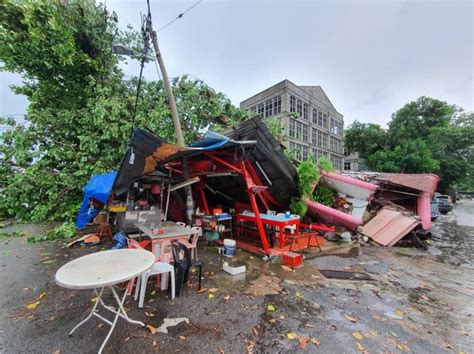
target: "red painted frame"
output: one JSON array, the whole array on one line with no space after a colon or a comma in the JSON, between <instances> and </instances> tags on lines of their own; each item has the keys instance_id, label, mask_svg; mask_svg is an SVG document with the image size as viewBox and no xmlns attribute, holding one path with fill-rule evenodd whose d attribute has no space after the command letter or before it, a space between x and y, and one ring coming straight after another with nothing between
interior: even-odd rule
<instances>
[{"instance_id":1,"label":"red painted frame","mask_svg":"<svg viewBox=\"0 0 474 354\"><path fill-rule=\"evenodd\" d=\"M263 224L268 225L279 227L279 239L280 247L283 247L284 243L284 230L283 230L285 226L296 225L296 229L295 231L297 235L299 234L300 222L299 218L295 218L287 220L282 221L278 221L270 219L265 219L267 218L259 216ZM254 216L243 214L236 214L236 221L237 225L240 221L256 222L256 218Z\"/></svg>"}]
</instances>

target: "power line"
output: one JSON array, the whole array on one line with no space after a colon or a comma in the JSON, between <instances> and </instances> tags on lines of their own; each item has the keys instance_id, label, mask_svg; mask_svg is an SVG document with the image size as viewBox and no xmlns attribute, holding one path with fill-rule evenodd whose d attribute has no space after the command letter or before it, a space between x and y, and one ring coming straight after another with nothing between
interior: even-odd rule
<instances>
[{"instance_id":1,"label":"power line","mask_svg":"<svg viewBox=\"0 0 474 354\"><path fill-rule=\"evenodd\" d=\"M177 20L180 19L187 13L197 6L203 1L201 0L199 0L196 2L191 6L183 12L179 14L176 18L173 19L163 26L156 31L157 32L159 32L169 26Z\"/></svg>"}]
</instances>

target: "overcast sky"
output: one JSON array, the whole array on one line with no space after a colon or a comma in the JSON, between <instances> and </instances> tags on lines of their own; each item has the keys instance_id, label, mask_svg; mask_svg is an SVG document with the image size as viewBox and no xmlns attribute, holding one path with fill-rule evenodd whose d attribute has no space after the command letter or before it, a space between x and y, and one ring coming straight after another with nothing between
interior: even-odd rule
<instances>
[{"instance_id":1,"label":"overcast sky","mask_svg":"<svg viewBox=\"0 0 474 354\"><path fill-rule=\"evenodd\" d=\"M468 110L474 110L474 1L227 1L203 0L197 7L159 33L160 45L170 77L187 73L202 79L212 87L223 92L237 105L244 99L284 79L288 79L298 85L321 85L339 112L343 114L346 126L356 119L385 125L390 119L391 114L406 103L423 95L438 98L461 106ZM121 28L131 23L137 29L140 24L139 11L146 12L146 0L107 0L107 8L117 12ZM0 115L23 113L26 103L22 97L15 97L9 92L8 84L19 80L14 75L0 73ZM154 28L158 29L196 1L165 1L151 0ZM150 79L158 79L155 66L149 63L144 74ZM136 63L123 68L127 76L138 75L139 67Z\"/></svg>"}]
</instances>

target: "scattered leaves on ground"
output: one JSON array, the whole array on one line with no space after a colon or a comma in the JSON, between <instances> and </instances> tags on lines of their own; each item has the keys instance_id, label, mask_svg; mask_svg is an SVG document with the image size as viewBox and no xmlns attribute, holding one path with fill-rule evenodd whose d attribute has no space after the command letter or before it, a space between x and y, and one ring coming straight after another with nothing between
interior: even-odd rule
<instances>
[{"instance_id":1,"label":"scattered leaves on ground","mask_svg":"<svg viewBox=\"0 0 474 354\"><path fill-rule=\"evenodd\" d=\"M268 305L267 308L267 309L269 312L273 312L277 309L272 305Z\"/></svg>"},{"instance_id":2,"label":"scattered leaves on ground","mask_svg":"<svg viewBox=\"0 0 474 354\"><path fill-rule=\"evenodd\" d=\"M35 301L35 302L27 304L26 307L28 309L35 309L40 303L40 301Z\"/></svg>"},{"instance_id":3,"label":"scattered leaves on ground","mask_svg":"<svg viewBox=\"0 0 474 354\"><path fill-rule=\"evenodd\" d=\"M213 293L209 293L208 296L209 299L211 299L215 298L215 295Z\"/></svg>"},{"instance_id":4,"label":"scattered leaves on ground","mask_svg":"<svg viewBox=\"0 0 474 354\"><path fill-rule=\"evenodd\" d=\"M304 336L299 338L299 346L303 351L306 348L307 344L309 341L309 337Z\"/></svg>"},{"instance_id":5,"label":"scattered leaves on ground","mask_svg":"<svg viewBox=\"0 0 474 354\"><path fill-rule=\"evenodd\" d=\"M296 291L295 294L296 297L301 297L302 295L300 291Z\"/></svg>"},{"instance_id":6,"label":"scattered leaves on ground","mask_svg":"<svg viewBox=\"0 0 474 354\"><path fill-rule=\"evenodd\" d=\"M217 292L219 289L217 288L210 288L208 291L211 293Z\"/></svg>"},{"instance_id":7,"label":"scattered leaves on ground","mask_svg":"<svg viewBox=\"0 0 474 354\"><path fill-rule=\"evenodd\" d=\"M310 340L311 343L317 346L320 346L320 342L317 338L313 337L311 337Z\"/></svg>"},{"instance_id":8,"label":"scattered leaves on ground","mask_svg":"<svg viewBox=\"0 0 474 354\"><path fill-rule=\"evenodd\" d=\"M153 335L157 333L158 331L159 333L159 329L153 326L148 324L147 326L146 324L146 328L150 331L150 333Z\"/></svg>"},{"instance_id":9,"label":"scattered leaves on ground","mask_svg":"<svg viewBox=\"0 0 474 354\"><path fill-rule=\"evenodd\" d=\"M46 296L46 292L43 292L39 294L38 299L41 299L45 297Z\"/></svg>"},{"instance_id":10,"label":"scattered leaves on ground","mask_svg":"<svg viewBox=\"0 0 474 354\"><path fill-rule=\"evenodd\" d=\"M224 295L224 300L228 301L229 299L230 301L231 297L230 295L226 295L225 297Z\"/></svg>"},{"instance_id":11,"label":"scattered leaves on ground","mask_svg":"<svg viewBox=\"0 0 474 354\"><path fill-rule=\"evenodd\" d=\"M362 340L364 338L361 332L357 331L359 332L355 332L351 335L355 338L359 340Z\"/></svg>"},{"instance_id":12,"label":"scattered leaves on ground","mask_svg":"<svg viewBox=\"0 0 474 354\"><path fill-rule=\"evenodd\" d=\"M297 338L297 335L295 333L291 332L290 332L286 334L287 338L291 340L293 340Z\"/></svg>"},{"instance_id":13,"label":"scattered leaves on ground","mask_svg":"<svg viewBox=\"0 0 474 354\"><path fill-rule=\"evenodd\" d=\"M443 339L442 344L443 346L448 349L453 349L452 345L448 342L444 340Z\"/></svg>"},{"instance_id":14,"label":"scattered leaves on ground","mask_svg":"<svg viewBox=\"0 0 474 354\"><path fill-rule=\"evenodd\" d=\"M181 334L178 338L181 340L183 340L183 341L187 339L186 336L182 335Z\"/></svg>"},{"instance_id":15,"label":"scattered leaves on ground","mask_svg":"<svg viewBox=\"0 0 474 354\"><path fill-rule=\"evenodd\" d=\"M351 322L356 323L357 321L355 318L349 315L345 315L345 318Z\"/></svg>"},{"instance_id":16,"label":"scattered leaves on ground","mask_svg":"<svg viewBox=\"0 0 474 354\"><path fill-rule=\"evenodd\" d=\"M97 297L94 297L89 300L92 302L96 302L97 301Z\"/></svg>"},{"instance_id":17,"label":"scattered leaves on ground","mask_svg":"<svg viewBox=\"0 0 474 354\"><path fill-rule=\"evenodd\" d=\"M154 290L149 294L152 296L154 296L156 294L156 290Z\"/></svg>"},{"instance_id":18,"label":"scattered leaves on ground","mask_svg":"<svg viewBox=\"0 0 474 354\"><path fill-rule=\"evenodd\" d=\"M360 351L364 351L365 349L363 345L362 344L357 342L356 345L357 349Z\"/></svg>"},{"instance_id":19,"label":"scattered leaves on ground","mask_svg":"<svg viewBox=\"0 0 474 354\"><path fill-rule=\"evenodd\" d=\"M294 272L295 270L290 267L285 265L281 265L281 268L285 270L285 271Z\"/></svg>"}]
</instances>

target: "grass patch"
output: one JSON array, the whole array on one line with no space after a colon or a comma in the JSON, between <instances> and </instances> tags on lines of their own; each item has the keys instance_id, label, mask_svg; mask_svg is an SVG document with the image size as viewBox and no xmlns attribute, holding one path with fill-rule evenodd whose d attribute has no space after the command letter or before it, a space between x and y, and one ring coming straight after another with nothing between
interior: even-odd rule
<instances>
[{"instance_id":1,"label":"grass patch","mask_svg":"<svg viewBox=\"0 0 474 354\"><path fill-rule=\"evenodd\" d=\"M61 225L47 232L46 235L40 235L32 236L27 239L28 241L33 243L38 242L49 241L61 239L69 239L75 236L77 231L75 225L69 222L66 222Z\"/></svg>"}]
</instances>

